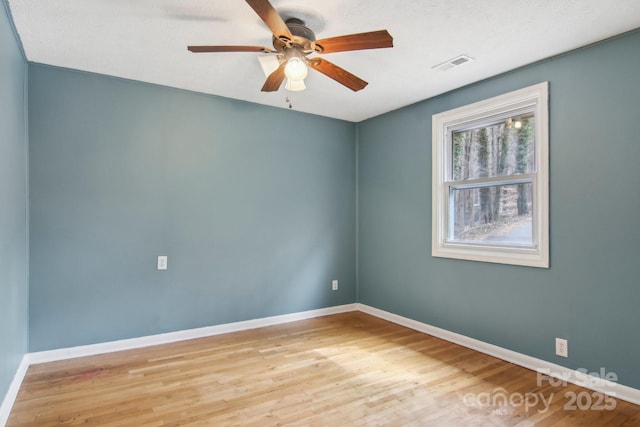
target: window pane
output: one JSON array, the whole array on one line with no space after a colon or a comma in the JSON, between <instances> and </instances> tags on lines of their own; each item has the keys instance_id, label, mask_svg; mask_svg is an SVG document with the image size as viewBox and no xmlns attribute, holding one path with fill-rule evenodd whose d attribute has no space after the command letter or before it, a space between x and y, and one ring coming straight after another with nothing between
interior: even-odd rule
<instances>
[{"instance_id":1,"label":"window pane","mask_svg":"<svg viewBox=\"0 0 640 427\"><path fill-rule=\"evenodd\" d=\"M456 181L488 177L508 176L535 172L534 156L535 150L535 118L531 115L507 119L491 125L470 129L465 129L452 132L452 180Z\"/></svg>"},{"instance_id":2,"label":"window pane","mask_svg":"<svg viewBox=\"0 0 640 427\"><path fill-rule=\"evenodd\" d=\"M450 241L481 243L521 245L532 245L532 184L528 183L518 184L500 185L475 188L451 189L452 211L449 216L452 226Z\"/></svg>"}]
</instances>

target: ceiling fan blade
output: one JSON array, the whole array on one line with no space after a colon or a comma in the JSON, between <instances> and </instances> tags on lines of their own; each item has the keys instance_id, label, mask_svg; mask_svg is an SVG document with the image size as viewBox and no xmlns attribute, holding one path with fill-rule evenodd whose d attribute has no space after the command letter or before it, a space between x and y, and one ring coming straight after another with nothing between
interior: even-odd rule
<instances>
[{"instance_id":1,"label":"ceiling fan blade","mask_svg":"<svg viewBox=\"0 0 640 427\"><path fill-rule=\"evenodd\" d=\"M393 47L393 39L387 30L380 30L371 32L340 36L315 41L316 49L319 53L329 53L347 51Z\"/></svg>"},{"instance_id":2,"label":"ceiling fan blade","mask_svg":"<svg viewBox=\"0 0 640 427\"><path fill-rule=\"evenodd\" d=\"M336 65L320 58L314 58L308 61L308 63L312 68L322 73L354 91L359 91L368 85L368 83L358 77Z\"/></svg>"},{"instance_id":3,"label":"ceiling fan blade","mask_svg":"<svg viewBox=\"0 0 640 427\"><path fill-rule=\"evenodd\" d=\"M284 21L273 6L269 2L268 0L246 0L246 1L265 23L272 32L275 37L278 38L284 37L289 40L293 38L292 34Z\"/></svg>"},{"instance_id":4,"label":"ceiling fan blade","mask_svg":"<svg viewBox=\"0 0 640 427\"><path fill-rule=\"evenodd\" d=\"M285 74L284 70L287 62L283 62L279 67L268 76L261 90L261 91L266 92L273 92L278 90L282 84L285 78Z\"/></svg>"},{"instance_id":5,"label":"ceiling fan blade","mask_svg":"<svg viewBox=\"0 0 640 427\"><path fill-rule=\"evenodd\" d=\"M230 52L261 52L263 53L276 52L273 50L265 47L255 46L188 46L188 50L195 53L207 53Z\"/></svg>"}]
</instances>

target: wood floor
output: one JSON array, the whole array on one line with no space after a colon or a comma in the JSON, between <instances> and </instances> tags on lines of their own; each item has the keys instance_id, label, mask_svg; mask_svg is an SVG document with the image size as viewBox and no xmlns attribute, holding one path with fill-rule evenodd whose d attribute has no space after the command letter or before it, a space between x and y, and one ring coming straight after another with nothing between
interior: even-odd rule
<instances>
[{"instance_id":1,"label":"wood floor","mask_svg":"<svg viewBox=\"0 0 640 427\"><path fill-rule=\"evenodd\" d=\"M620 400L613 400L573 385L553 386L547 381L539 381L535 372L359 312L352 312L241 332L128 351L30 366L8 421L7 427L68 425L111 426L281 426L430 426L539 425L640 426L640 407Z\"/></svg>"}]
</instances>

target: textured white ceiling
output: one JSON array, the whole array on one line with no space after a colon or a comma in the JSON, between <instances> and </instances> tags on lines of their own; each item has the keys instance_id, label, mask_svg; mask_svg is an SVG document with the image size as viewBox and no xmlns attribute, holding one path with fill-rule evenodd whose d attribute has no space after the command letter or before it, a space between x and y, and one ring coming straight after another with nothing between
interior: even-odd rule
<instances>
[{"instance_id":1,"label":"textured white ceiling","mask_svg":"<svg viewBox=\"0 0 640 427\"><path fill-rule=\"evenodd\" d=\"M640 0L271 0L272 5L283 14L299 14L315 32L318 39L386 28L394 38L394 48L334 53L323 57L369 82L365 90L355 93L318 72L310 72L305 91L289 94L284 87L274 94L260 91L265 78L255 53L194 54L187 51L186 45L223 45L227 44L271 46L271 32L244 0L8 0L10 10L29 61L137 80L284 108L288 108L285 98L290 95L295 110L357 122L521 66L640 27ZM475 61L447 71L437 71L431 67L461 54L471 56Z\"/></svg>"}]
</instances>

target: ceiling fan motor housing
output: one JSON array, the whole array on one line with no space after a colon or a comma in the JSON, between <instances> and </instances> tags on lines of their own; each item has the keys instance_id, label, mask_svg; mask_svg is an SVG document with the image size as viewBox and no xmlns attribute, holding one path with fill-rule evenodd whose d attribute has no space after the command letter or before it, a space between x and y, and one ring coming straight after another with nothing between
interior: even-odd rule
<instances>
[{"instance_id":1,"label":"ceiling fan motor housing","mask_svg":"<svg viewBox=\"0 0 640 427\"><path fill-rule=\"evenodd\" d=\"M284 40L273 37L273 45L276 50L281 51L288 47L293 47L302 50L305 54L313 52L314 48L314 43L316 39L314 32L305 25L304 21L297 18L288 18L285 22L290 31L293 36L292 40Z\"/></svg>"}]
</instances>

